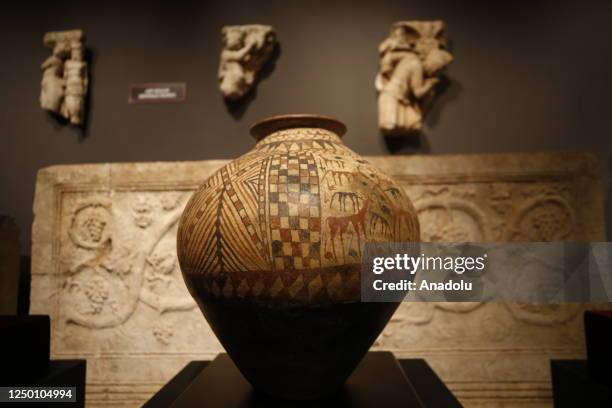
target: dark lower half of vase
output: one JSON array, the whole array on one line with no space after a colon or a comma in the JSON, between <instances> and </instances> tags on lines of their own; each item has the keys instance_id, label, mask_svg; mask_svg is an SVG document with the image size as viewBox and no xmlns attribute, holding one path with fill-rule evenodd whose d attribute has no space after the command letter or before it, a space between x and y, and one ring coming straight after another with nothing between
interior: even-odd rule
<instances>
[{"instance_id":1,"label":"dark lower half of vase","mask_svg":"<svg viewBox=\"0 0 612 408\"><path fill-rule=\"evenodd\" d=\"M252 300L204 298L199 296L198 303L213 330L241 372L256 389L273 396L288 399L314 399L333 392L340 388L380 333L398 306L393 303L362 303L358 302L320 305L297 305L259 304Z\"/></svg>"}]
</instances>

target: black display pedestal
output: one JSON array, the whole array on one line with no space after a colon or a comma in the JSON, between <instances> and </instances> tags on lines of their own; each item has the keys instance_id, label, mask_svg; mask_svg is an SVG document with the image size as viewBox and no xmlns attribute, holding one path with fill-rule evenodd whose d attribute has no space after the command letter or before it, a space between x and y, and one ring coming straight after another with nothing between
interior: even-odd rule
<instances>
[{"instance_id":1,"label":"black display pedestal","mask_svg":"<svg viewBox=\"0 0 612 408\"><path fill-rule=\"evenodd\" d=\"M75 387L76 395L75 402L25 402L21 401L0 403L0 407L9 406L14 406L23 408L32 406L36 407L51 406L55 408L67 407L74 408L84 407L85 399L86 360L50 360L50 320L48 316L25 315L27 316L0 316L0 381L0 386L17 388L26 387Z\"/></svg>"},{"instance_id":2,"label":"black display pedestal","mask_svg":"<svg viewBox=\"0 0 612 408\"><path fill-rule=\"evenodd\" d=\"M601 408L608 408L612 407L612 387L600 381L590 374L585 360L551 360L551 369L554 403L554 408L572 408L576 407Z\"/></svg>"},{"instance_id":3,"label":"black display pedestal","mask_svg":"<svg viewBox=\"0 0 612 408\"><path fill-rule=\"evenodd\" d=\"M60 408L64 407L73 408L83 408L85 404L86 361L87 360L50 360L48 371L43 375L31 381L26 382L22 381L8 381L0 384L1 386L18 388L23 387L76 387L76 402L26 402L0 403L0 407L36 407L51 406L55 408Z\"/></svg>"},{"instance_id":4,"label":"black display pedestal","mask_svg":"<svg viewBox=\"0 0 612 408\"><path fill-rule=\"evenodd\" d=\"M369 352L353 373L342 390L327 398L313 401L299 402L274 399L256 392L242 375L227 354L221 354L211 362L195 361L190 363L143 406L147 408L167 407L178 408L198 407L207 408L271 408L278 407L323 408L327 407L342 408L413 408L452 408L462 406L423 359L396 360L391 352Z\"/></svg>"},{"instance_id":5,"label":"black display pedestal","mask_svg":"<svg viewBox=\"0 0 612 408\"><path fill-rule=\"evenodd\" d=\"M587 363L589 375L604 383L608 384L612 388L612 311L585 311L584 319L587 355Z\"/></svg>"},{"instance_id":6,"label":"black display pedestal","mask_svg":"<svg viewBox=\"0 0 612 408\"><path fill-rule=\"evenodd\" d=\"M0 369L0 386L12 381L24 384L42 376L49 370L50 352L50 317L45 315L9 316L3 314L0 318L0 359L2 363Z\"/></svg>"}]
</instances>

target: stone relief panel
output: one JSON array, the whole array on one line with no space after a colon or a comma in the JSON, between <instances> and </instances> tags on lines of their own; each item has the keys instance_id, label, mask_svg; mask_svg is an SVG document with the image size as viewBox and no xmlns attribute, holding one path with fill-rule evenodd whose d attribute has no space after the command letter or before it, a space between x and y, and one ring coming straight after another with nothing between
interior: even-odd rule
<instances>
[{"instance_id":1,"label":"stone relief panel","mask_svg":"<svg viewBox=\"0 0 612 408\"><path fill-rule=\"evenodd\" d=\"M139 406L190 360L211 358L223 350L185 288L176 259L176 232L178 218L192 190L225 161L174 163L148 163L64 166L43 169L38 176L33 233L31 312L52 315L52 353L55 358L88 358L88 406ZM423 241L508 241L603 240L602 202L596 161L588 155L545 154L522 155L372 157L367 160L395 177L414 202L421 221ZM584 355L580 313L589 305L550 305L478 303L406 303L401 306L373 347L391 350L399 357L424 357L466 406L500 406L511 401L529 401L534 406L551 406L548 367L549 358L572 358ZM336 206L359 206L347 195L338 194L332 198Z\"/></svg>"}]
</instances>

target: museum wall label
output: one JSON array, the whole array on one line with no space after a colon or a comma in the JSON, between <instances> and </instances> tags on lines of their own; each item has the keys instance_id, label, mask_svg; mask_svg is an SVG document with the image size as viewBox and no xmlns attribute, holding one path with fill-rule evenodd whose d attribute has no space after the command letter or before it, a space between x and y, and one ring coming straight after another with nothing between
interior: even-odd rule
<instances>
[{"instance_id":1,"label":"museum wall label","mask_svg":"<svg viewBox=\"0 0 612 408\"><path fill-rule=\"evenodd\" d=\"M133 84L129 86L128 103L133 104L160 103L171 103L184 102L187 97L187 85L183 82L171 82L165 83L151 83Z\"/></svg>"}]
</instances>

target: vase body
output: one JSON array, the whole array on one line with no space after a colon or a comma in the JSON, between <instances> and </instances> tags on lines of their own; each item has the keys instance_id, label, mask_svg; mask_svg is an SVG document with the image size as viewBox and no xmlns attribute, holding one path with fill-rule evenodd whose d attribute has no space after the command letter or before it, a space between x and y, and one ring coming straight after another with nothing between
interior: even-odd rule
<instances>
[{"instance_id":1,"label":"vase body","mask_svg":"<svg viewBox=\"0 0 612 408\"><path fill-rule=\"evenodd\" d=\"M344 125L334 119L311 115L288 115L267 119L255 125L250 132L259 140L254 149L217 171L195 192L185 209L179 224L177 250L181 269L188 288L220 341L239 369L255 388L273 396L291 399L312 399L334 391L342 385L382 330L397 307L397 303L360 303L361 256L365 242L411 242L419 240L419 228L415 210L403 191L391 179L343 144L340 138L345 130Z\"/></svg>"}]
</instances>

